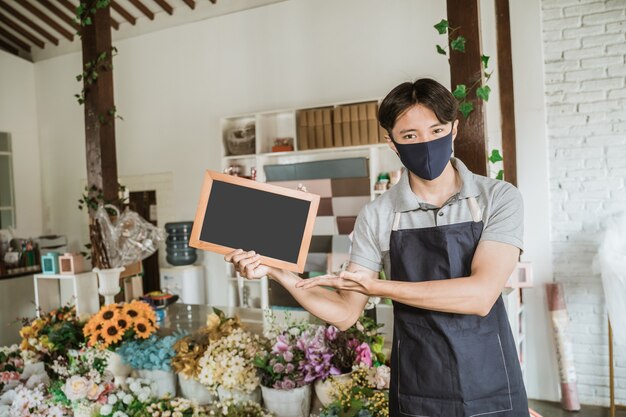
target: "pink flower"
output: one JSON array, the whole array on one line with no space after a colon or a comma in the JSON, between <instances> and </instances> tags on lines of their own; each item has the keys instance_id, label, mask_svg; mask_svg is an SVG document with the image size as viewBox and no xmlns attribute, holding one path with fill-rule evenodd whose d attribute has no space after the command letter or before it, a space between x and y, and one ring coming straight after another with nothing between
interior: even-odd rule
<instances>
[{"instance_id":1,"label":"pink flower","mask_svg":"<svg viewBox=\"0 0 626 417\"><path fill-rule=\"evenodd\" d=\"M327 340L331 341L335 340L339 331L337 327L333 326L328 326L325 331L325 336Z\"/></svg>"},{"instance_id":2,"label":"pink flower","mask_svg":"<svg viewBox=\"0 0 626 417\"><path fill-rule=\"evenodd\" d=\"M19 380L21 375L17 372L11 371L0 372L0 381L5 382L7 382L13 380Z\"/></svg>"},{"instance_id":3,"label":"pink flower","mask_svg":"<svg viewBox=\"0 0 626 417\"><path fill-rule=\"evenodd\" d=\"M281 363L275 363L273 366L273 372L278 373L283 373L285 369L285 366Z\"/></svg>"},{"instance_id":4,"label":"pink flower","mask_svg":"<svg viewBox=\"0 0 626 417\"><path fill-rule=\"evenodd\" d=\"M293 354L292 352L288 350L283 353L283 357L286 362L291 362L293 359Z\"/></svg>"},{"instance_id":5,"label":"pink flower","mask_svg":"<svg viewBox=\"0 0 626 417\"><path fill-rule=\"evenodd\" d=\"M356 348L357 356L356 360L356 364L360 364L362 363L370 367L372 366L372 356L370 348L368 344L364 342Z\"/></svg>"}]
</instances>

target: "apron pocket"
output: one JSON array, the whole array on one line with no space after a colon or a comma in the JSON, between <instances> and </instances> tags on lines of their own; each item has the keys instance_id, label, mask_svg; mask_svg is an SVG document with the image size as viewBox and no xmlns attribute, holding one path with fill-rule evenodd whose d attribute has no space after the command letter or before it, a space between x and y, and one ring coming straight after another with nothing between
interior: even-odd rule
<instances>
[{"instance_id":1,"label":"apron pocket","mask_svg":"<svg viewBox=\"0 0 626 417\"><path fill-rule=\"evenodd\" d=\"M410 323L404 323L396 326L397 333L397 356L396 370L398 377L398 393L414 397L444 399L461 399L454 395L458 390L454 378L456 371L452 366L452 357L448 345L441 336L429 329Z\"/></svg>"},{"instance_id":2,"label":"apron pocket","mask_svg":"<svg viewBox=\"0 0 626 417\"><path fill-rule=\"evenodd\" d=\"M480 334L466 334L451 338L457 358L462 396L470 415L509 410L512 409L512 404L510 388L510 383L503 350L499 334L495 332Z\"/></svg>"}]
</instances>

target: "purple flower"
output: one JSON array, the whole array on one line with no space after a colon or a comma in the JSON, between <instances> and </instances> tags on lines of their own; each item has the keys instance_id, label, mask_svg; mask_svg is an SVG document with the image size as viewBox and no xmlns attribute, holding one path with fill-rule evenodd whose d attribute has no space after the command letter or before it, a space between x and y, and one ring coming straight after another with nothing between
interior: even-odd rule
<instances>
[{"instance_id":1,"label":"purple flower","mask_svg":"<svg viewBox=\"0 0 626 417\"><path fill-rule=\"evenodd\" d=\"M357 355L356 362L358 364L362 363L370 367L372 366L372 356L370 348L368 344L364 342L356 348Z\"/></svg>"},{"instance_id":2,"label":"purple flower","mask_svg":"<svg viewBox=\"0 0 626 417\"><path fill-rule=\"evenodd\" d=\"M289 350L289 341L287 340L285 335L280 335L277 337L277 341L272 348L272 353L281 353L285 352Z\"/></svg>"},{"instance_id":3,"label":"purple flower","mask_svg":"<svg viewBox=\"0 0 626 417\"><path fill-rule=\"evenodd\" d=\"M293 380L287 379L282 382L282 389L287 390L293 389L296 388L296 384Z\"/></svg>"},{"instance_id":4,"label":"purple flower","mask_svg":"<svg viewBox=\"0 0 626 417\"><path fill-rule=\"evenodd\" d=\"M285 373L290 374L294 371L295 367L293 364L289 363L288 363L285 368Z\"/></svg>"},{"instance_id":5,"label":"purple flower","mask_svg":"<svg viewBox=\"0 0 626 417\"><path fill-rule=\"evenodd\" d=\"M293 352L289 350L288 350L283 353L283 357L286 362L291 362L293 359Z\"/></svg>"},{"instance_id":6,"label":"purple flower","mask_svg":"<svg viewBox=\"0 0 626 417\"><path fill-rule=\"evenodd\" d=\"M275 363L273 366L273 372L278 373L283 373L285 369L285 366L281 363Z\"/></svg>"},{"instance_id":7,"label":"purple flower","mask_svg":"<svg viewBox=\"0 0 626 417\"><path fill-rule=\"evenodd\" d=\"M331 325L332 326L328 326L325 331L325 336L327 340L331 341L335 340L339 331L340 330L336 327Z\"/></svg>"}]
</instances>

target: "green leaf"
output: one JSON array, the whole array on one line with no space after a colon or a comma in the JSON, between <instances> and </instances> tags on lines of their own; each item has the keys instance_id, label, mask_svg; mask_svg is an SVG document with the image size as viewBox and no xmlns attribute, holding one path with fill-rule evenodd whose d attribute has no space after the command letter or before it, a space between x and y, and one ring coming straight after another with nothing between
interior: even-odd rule
<instances>
[{"instance_id":1,"label":"green leaf","mask_svg":"<svg viewBox=\"0 0 626 417\"><path fill-rule=\"evenodd\" d=\"M496 176L496 179L499 180L504 180L504 171L502 170L500 170Z\"/></svg>"},{"instance_id":2,"label":"green leaf","mask_svg":"<svg viewBox=\"0 0 626 417\"><path fill-rule=\"evenodd\" d=\"M464 102L460 103L459 110L465 118L467 118L469 114L473 111L474 107L472 103L467 101L462 101Z\"/></svg>"},{"instance_id":3,"label":"green leaf","mask_svg":"<svg viewBox=\"0 0 626 417\"><path fill-rule=\"evenodd\" d=\"M462 100L466 97L467 93L467 90L465 85L463 84L458 84L452 94L457 98L457 99Z\"/></svg>"},{"instance_id":4,"label":"green leaf","mask_svg":"<svg viewBox=\"0 0 626 417\"><path fill-rule=\"evenodd\" d=\"M503 161L503 158L498 149L493 149L491 154L489 158L488 158L491 163L495 163L501 161Z\"/></svg>"},{"instance_id":5,"label":"green leaf","mask_svg":"<svg viewBox=\"0 0 626 417\"><path fill-rule=\"evenodd\" d=\"M462 36L458 36L457 38L451 41L450 45L451 49L456 50L461 52L465 52L465 47L466 39Z\"/></svg>"},{"instance_id":6,"label":"green leaf","mask_svg":"<svg viewBox=\"0 0 626 417\"><path fill-rule=\"evenodd\" d=\"M447 32L449 25L448 21L444 19L442 19L439 23L435 24L434 27L438 32L440 34L444 34Z\"/></svg>"},{"instance_id":7,"label":"green leaf","mask_svg":"<svg viewBox=\"0 0 626 417\"><path fill-rule=\"evenodd\" d=\"M92 21L90 17L87 17L84 21L84 25L91 25L92 23Z\"/></svg>"},{"instance_id":8,"label":"green leaf","mask_svg":"<svg viewBox=\"0 0 626 417\"><path fill-rule=\"evenodd\" d=\"M446 55L446 51L439 45L436 45L436 49L439 54Z\"/></svg>"},{"instance_id":9,"label":"green leaf","mask_svg":"<svg viewBox=\"0 0 626 417\"><path fill-rule=\"evenodd\" d=\"M76 80L79 81L83 80L82 79L82 74L80 74L76 76Z\"/></svg>"},{"instance_id":10,"label":"green leaf","mask_svg":"<svg viewBox=\"0 0 626 417\"><path fill-rule=\"evenodd\" d=\"M483 64L485 69L488 67L488 62L490 58L490 57L485 55L481 55L481 60Z\"/></svg>"},{"instance_id":11,"label":"green leaf","mask_svg":"<svg viewBox=\"0 0 626 417\"><path fill-rule=\"evenodd\" d=\"M476 89L476 96L481 99L485 101L488 101L491 90L489 86L485 85Z\"/></svg>"}]
</instances>

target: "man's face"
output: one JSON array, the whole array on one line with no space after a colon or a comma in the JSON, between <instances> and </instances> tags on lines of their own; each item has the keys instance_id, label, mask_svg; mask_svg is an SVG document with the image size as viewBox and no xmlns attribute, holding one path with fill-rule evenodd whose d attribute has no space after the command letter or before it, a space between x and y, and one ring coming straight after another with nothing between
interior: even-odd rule
<instances>
[{"instance_id":1,"label":"man's face","mask_svg":"<svg viewBox=\"0 0 626 417\"><path fill-rule=\"evenodd\" d=\"M452 129L453 139L456 137L456 130L458 121L442 123L438 120L434 112L426 106L420 104L416 104L399 116L392 130L393 139L400 144L407 144L427 142L446 136ZM389 136L385 136L386 140L393 151L397 153L396 147Z\"/></svg>"}]
</instances>

